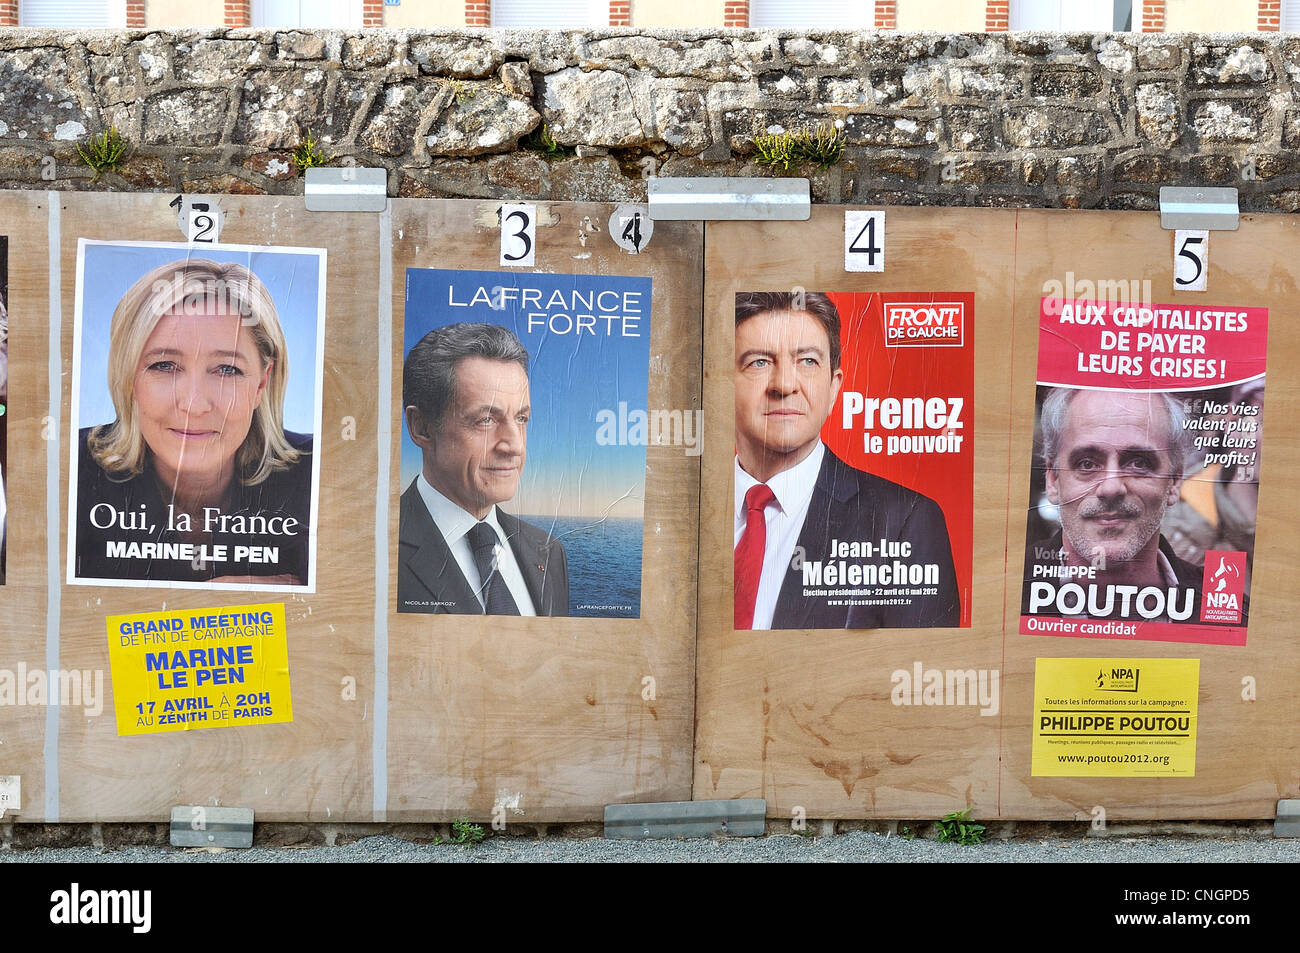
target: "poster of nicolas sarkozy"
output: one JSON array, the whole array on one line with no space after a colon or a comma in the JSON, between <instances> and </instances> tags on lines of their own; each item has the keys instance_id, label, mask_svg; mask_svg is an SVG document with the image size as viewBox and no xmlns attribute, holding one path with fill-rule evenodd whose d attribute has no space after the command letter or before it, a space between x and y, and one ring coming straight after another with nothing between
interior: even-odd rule
<instances>
[{"instance_id":1,"label":"poster of nicolas sarkozy","mask_svg":"<svg viewBox=\"0 0 1300 953\"><path fill-rule=\"evenodd\" d=\"M1265 308L1230 305L1176 305L1051 298L1041 298L1034 454L1027 527L1020 629L1021 634L1233 645L1245 645L1258 503L1268 314Z\"/></svg>"},{"instance_id":2,"label":"poster of nicolas sarkozy","mask_svg":"<svg viewBox=\"0 0 1300 953\"><path fill-rule=\"evenodd\" d=\"M735 295L734 625L736 629L860 629L970 626L971 606L973 495L973 293L819 293L797 288L788 292L742 292Z\"/></svg>"},{"instance_id":3,"label":"poster of nicolas sarkozy","mask_svg":"<svg viewBox=\"0 0 1300 953\"><path fill-rule=\"evenodd\" d=\"M652 287L651 278L411 268L406 273L397 602L397 612L640 618L647 427L622 424L647 417Z\"/></svg>"},{"instance_id":4,"label":"poster of nicolas sarkozy","mask_svg":"<svg viewBox=\"0 0 1300 953\"><path fill-rule=\"evenodd\" d=\"M323 249L82 240L78 244L71 419L67 580L69 584L233 590L315 591L315 548L319 493L326 255Z\"/></svg>"}]
</instances>

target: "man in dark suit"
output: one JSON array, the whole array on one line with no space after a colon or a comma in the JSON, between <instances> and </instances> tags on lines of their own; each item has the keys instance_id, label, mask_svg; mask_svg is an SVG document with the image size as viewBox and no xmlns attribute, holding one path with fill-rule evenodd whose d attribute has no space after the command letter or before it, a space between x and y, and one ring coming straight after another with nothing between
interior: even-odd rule
<instances>
[{"instance_id":1,"label":"man in dark suit","mask_svg":"<svg viewBox=\"0 0 1300 953\"><path fill-rule=\"evenodd\" d=\"M820 293L741 293L736 299L734 628L855 628L953 626L960 624L961 603L946 524L940 506L922 494L852 467L837 458L822 442L819 434L836 400L843 377L840 365L840 317L831 299Z\"/></svg>"},{"instance_id":2,"label":"man in dark suit","mask_svg":"<svg viewBox=\"0 0 1300 953\"><path fill-rule=\"evenodd\" d=\"M524 465L529 414L528 355L516 336L505 327L481 323L451 325L431 331L412 348L403 368L403 402L408 432L423 454L422 472L402 495L400 506L397 608L399 612L568 616L567 558L562 545L543 530L507 514L497 505L514 497Z\"/></svg>"}]
</instances>

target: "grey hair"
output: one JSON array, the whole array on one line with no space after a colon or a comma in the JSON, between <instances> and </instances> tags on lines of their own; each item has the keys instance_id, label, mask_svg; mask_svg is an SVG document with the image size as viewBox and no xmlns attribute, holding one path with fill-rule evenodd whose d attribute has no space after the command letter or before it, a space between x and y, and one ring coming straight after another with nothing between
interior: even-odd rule
<instances>
[{"instance_id":1,"label":"grey hair","mask_svg":"<svg viewBox=\"0 0 1300 953\"><path fill-rule=\"evenodd\" d=\"M1071 402L1080 392L1078 388L1047 388L1048 395L1043 402L1040 417L1043 459L1048 468L1054 468L1065 426L1066 415ZM1165 448L1170 458L1171 475L1179 480L1183 477L1189 450L1188 432L1186 427L1187 415L1183 402L1167 392L1153 392L1150 396L1161 398L1168 415L1169 446Z\"/></svg>"},{"instance_id":2,"label":"grey hair","mask_svg":"<svg viewBox=\"0 0 1300 953\"><path fill-rule=\"evenodd\" d=\"M455 370L457 363L465 358L476 357L518 363L527 375L529 367L529 354L515 334L509 328L489 323L457 323L430 331L412 348L405 361L403 371L403 407L416 406L430 423L437 425L455 398L457 385Z\"/></svg>"}]
</instances>

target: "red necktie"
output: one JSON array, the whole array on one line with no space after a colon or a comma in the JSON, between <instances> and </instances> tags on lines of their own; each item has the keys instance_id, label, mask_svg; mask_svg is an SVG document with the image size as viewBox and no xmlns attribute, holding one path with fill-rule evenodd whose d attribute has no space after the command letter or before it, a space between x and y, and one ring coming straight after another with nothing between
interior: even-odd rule
<instances>
[{"instance_id":1,"label":"red necktie","mask_svg":"<svg viewBox=\"0 0 1300 953\"><path fill-rule=\"evenodd\" d=\"M767 485L759 483L750 488L745 495L746 525L739 542L734 551L734 629L752 629L755 603L763 565L766 542L765 508L775 501L775 495Z\"/></svg>"}]
</instances>

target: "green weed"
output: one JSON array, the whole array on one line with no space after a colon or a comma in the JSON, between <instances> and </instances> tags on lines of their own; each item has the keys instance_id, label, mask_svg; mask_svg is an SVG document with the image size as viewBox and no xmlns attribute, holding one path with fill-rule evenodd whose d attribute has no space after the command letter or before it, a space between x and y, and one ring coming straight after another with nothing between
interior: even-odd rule
<instances>
[{"instance_id":1,"label":"green weed","mask_svg":"<svg viewBox=\"0 0 1300 953\"><path fill-rule=\"evenodd\" d=\"M110 126L107 130L97 135L92 136L84 146L78 145L77 150L84 163L95 172L95 181L104 171L116 171L125 159L128 145L114 126Z\"/></svg>"},{"instance_id":2,"label":"green weed","mask_svg":"<svg viewBox=\"0 0 1300 953\"><path fill-rule=\"evenodd\" d=\"M846 141L845 133L831 125L823 124L812 128L806 127L798 130L755 137L754 143L757 153L756 162L787 172L802 162L810 162L827 169L841 161Z\"/></svg>"},{"instance_id":3,"label":"green weed","mask_svg":"<svg viewBox=\"0 0 1300 953\"><path fill-rule=\"evenodd\" d=\"M292 161L298 169L300 174L310 168L323 166L328 160L320 146L320 142L311 132L307 132L303 138L294 148L292 152Z\"/></svg>"},{"instance_id":4,"label":"green weed","mask_svg":"<svg viewBox=\"0 0 1300 953\"><path fill-rule=\"evenodd\" d=\"M937 822L938 840L942 842L953 842L963 846L976 845L984 842L986 827L970 819L971 807L959 812L953 812L946 815Z\"/></svg>"}]
</instances>

